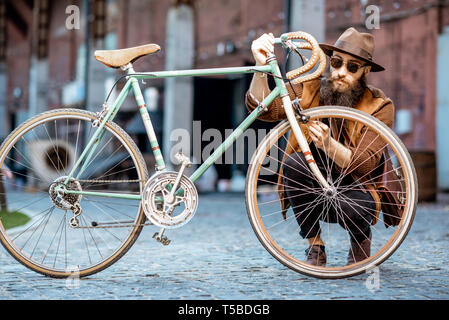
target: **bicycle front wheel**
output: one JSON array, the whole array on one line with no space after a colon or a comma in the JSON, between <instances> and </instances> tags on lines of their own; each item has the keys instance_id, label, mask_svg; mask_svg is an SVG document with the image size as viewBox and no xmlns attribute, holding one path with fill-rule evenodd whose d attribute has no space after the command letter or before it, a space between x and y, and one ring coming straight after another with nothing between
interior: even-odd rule
<instances>
[{"instance_id":1,"label":"bicycle front wheel","mask_svg":"<svg viewBox=\"0 0 449 320\"><path fill-rule=\"evenodd\" d=\"M326 152L321 143L321 149L310 144L313 153L323 175L336 192L328 193L321 188L306 162L285 150L294 149L288 137L292 134L289 122L285 120L276 126L261 142L252 158L247 176L246 191L247 210L252 227L263 246L278 260L287 267L306 275L321 278L342 278L356 275L367 271L385 261L400 245L406 236L412 224L417 204L417 180L414 167L406 148L391 129L381 122L368 114L349 108L333 106L310 108L304 112L313 121L323 122L331 128L332 136L335 140L342 142L344 137L352 136L356 128L362 128L359 144L353 145L353 153L347 169L341 169L333 162L336 153ZM381 161L361 176L355 178L352 170L364 165L360 160L360 155L369 150L373 158L380 158L383 152L384 161L391 161L400 189L392 191L403 204L403 213L397 226L385 223L389 216L389 212L378 213L378 208L390 205L384 197L376 199L365 191L377 180L382 178ZM309 239L317 239L317 233L324 244L327 262L318 264L308 263L305 252L310 246ZM352 257L356 248L367 248L361 243L370 237L370 252L363 259ZM284 218L282 213L281 200L291 205ZM369 148L374 144L380 143L384 148L374 152ZM284 193L278 193L280 183ZM301 177L301 181L296 181L294 177ZM308 130L305 124L303 132ZM284 162L289 157L290 161Z\"/></svg>"},{"instance_id":2,"label":"bicycle front wheel","mask_svg":"<svg viewBox=\"0 0 449 320\"><path fill-rule=\"evenodd\" d=\"M139 201L107 198L90 195L67 194L62 196L64 202L81 207L81 214L74 219L74 212L59 202L55 186L62 184L97 128L91 125L96 118L94 113L76 109L57 109L40 114L23 123L7 137L0 148L0 167L7 169L11 173L8 178L4 175L5 187L2 196L5 200L2 204L2 213L4 217L9 216L8 221L23 221L8 226L5 219L0 220L0 242L13 257L28 268L51 277L63 278L75 275L81 277L96 273L111 265L124 255L136 240L146 219ZM71 179L65 188L77 191L140 194L148 177L147 169L143 158L132 139L118 126L112 122L107 122L96 149L90 157L86 157L79 168L86 164L84 172L78 175L79 169L74 172L77 179Z\"/></svg>"}]
</instances>

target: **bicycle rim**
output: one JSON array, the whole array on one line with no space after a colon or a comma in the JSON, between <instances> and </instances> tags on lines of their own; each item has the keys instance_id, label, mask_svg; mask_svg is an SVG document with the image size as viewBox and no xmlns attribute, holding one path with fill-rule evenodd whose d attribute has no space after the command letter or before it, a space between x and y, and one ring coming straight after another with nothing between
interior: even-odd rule
<instances>
[{"instance_id":1,"label":"bicycle rim","mask_svg":"<svg viewBox=\"0 0 449 320\"><path fill-rule=\"evenodd\" d=\"M355 202L348 197L349 192L358 192L367 187L357 177L347 182L345 177L353 176L351 172L340 171L335 178L335 165L330 155L326 156L326 152L320 152L315 160L325 164L321 168L323 175L337 188L336 198L330 199L326 198L322 189L316 186L306 185L305 181L292 181L292 177L286 177L284 171L280 172L286 149L289 145L288 139L290 128L288 121L283 121L267 135L253 155L247 177L246 192L247 210L252 227L264 247L278 260L286 266L300 273L319 278L343 278L363 273L385 261L400 245L409 231L415 214L417 199L417 182L415 170L407 150L391 129L381 122L365 113L350 108L329 106L307 109L305 113L312 120L326 121L333 124L333 137L338 140L348 121L359 124L375 133L378 141L383 141L389 152L389 157L398 172L402 173L400 180L402 188L395 194L403 196L404 210L399 225L386 228L384 222L389 213L380 212L376 224L370 226L372 239L370 256L347 266L351 244L350 239L356 235L350 231L357 223L348 227L353 220L343 209L343 200L349 210L360 207L367 223L369 218L374 219L376 212L373 207L362 207L360 202ZM309 247L309 242L300 235L300 231L306 229L305 224L318 225L321 237L324 241L327 260L326 266L317 266L306 263L305 249ZM280 197L277 192L278 188L279 175L281 175L281 183L285 183L284 190L289 189L289 195L284 195L291 205L284 220L281 213ZM295 190L314 195L313 202L292 201L293 197L301 198L303 194L294 194ZM291 173L298 169L303 164L290 161ZM364 151L356 148L350 163L357 161L356 156ZM373 197L363 200L375 204ZM308 178L315 179L308 168ZM380 166L376 164L373 170L377 170ZM303 133L308 130L303 125ZM312 227L305 231L311 232Z\"/></svg>"},{"instance_id":2,"label":"bicycle rim","mask_svg":"<svg viewBox=\"0 0 449 320\"><path fill-rule=\"evenodd\" d=\"M139 235L146 218L138 200L121 200L90 196L72 197L64 200L78 202L83 210L78 218L78 227L71 227L70 222L73 217L73 212L55 205L51 186L69 173L96 128L92 127L92 122L95 118L95 113L74 109L61 109L43 113L32 118L13 131L5 140L0 149L0 164L3 170L10 170L10 178L4 177L6 203L1 205L12 215L19 213L26 215L31 219L24 225L8 229L0 222L0 240L9 253L22 264L35 271L53 277L86 276L101 271L115 262L127 252ZM78 182L69 182L69 188L86 191L132 193L139 195L148 177L148 173L142 156L130 137L114 123L108 122L105 127L105 132L100 143L90 159Z\"/></svg>"}]
</instances>

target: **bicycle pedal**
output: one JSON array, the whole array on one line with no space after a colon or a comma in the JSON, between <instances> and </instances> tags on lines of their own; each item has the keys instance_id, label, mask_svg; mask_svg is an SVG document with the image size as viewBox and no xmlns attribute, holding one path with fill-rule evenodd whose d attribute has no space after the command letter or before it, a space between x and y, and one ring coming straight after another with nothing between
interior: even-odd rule
<instances>
[{"instance_id":1,"label":"bicycle pedal","mask_svg":"<svg viewBox=\"0 0 449 320\"><path fill-rule=\"evenodd\" d=\"M164 245L166 245L170 244L171 240L168 239L167 236L160 237L159 234L159 232L156 232L153 236L154 239Z\"/></svg>"}]
</instances>

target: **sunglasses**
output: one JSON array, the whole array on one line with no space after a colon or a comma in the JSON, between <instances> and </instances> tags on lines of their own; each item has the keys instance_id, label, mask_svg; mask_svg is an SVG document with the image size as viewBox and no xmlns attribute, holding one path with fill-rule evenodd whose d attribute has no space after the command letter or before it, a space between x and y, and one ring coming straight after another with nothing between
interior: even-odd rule
<instances>
[{"instance_id":1,"label":"sunglasses","mask_svg":"<svg viewBox=\"0 0 449 320\"><path fill-rule=\"evenodd\" d=\"M331 57L330 61L330 65L335 69L339 69L340 68L345 64L348 71L352 73L357 73L357 71L361 68L365 67L367 65L361 65L357 63L353 62L347 62L345 63L341 58L335 57Z\"/></svg>"}]
</instances>

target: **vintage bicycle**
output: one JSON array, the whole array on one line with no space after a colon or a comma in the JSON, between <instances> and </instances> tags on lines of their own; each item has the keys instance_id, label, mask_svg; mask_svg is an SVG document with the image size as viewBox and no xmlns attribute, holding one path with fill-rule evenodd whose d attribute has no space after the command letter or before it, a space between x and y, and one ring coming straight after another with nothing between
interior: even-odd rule
<instances>
[{"instance_id":1,"label":"vintage bicycle","mask_svg":"<svg viewBox=\"0 0 449 320\"><path fill-rule=\"evenodd\" d=\"M286 74L286 80L282 75L275 55L269 55L267 65L242 67L150 72L135 72L132 63L138 58L159 51L159 46L152 44L126 49L96 51L96 58L108 66L121 69L127 73L120 78L127 81L112 105L108 96L102 110L96 113L78 109L56 109L34 116L16 128L4 141L0 148L0 165L9 167L17 180L3 179L6 185L2 209L26 214L32 219L22 227L6 229L0 221L0 241L9 253L19 262L38 273L57 278L69 277L75 273L81 277L92 275L110 266L122 257L135 242L144 227L153 229L155 239L165 245L170 243L165 231L183 226L193 218L198 205L198 195L195 182L267 108L276 97L281 96L287 119L275 126L258 146L251 160L247 175L245 195L249 220L260 242L271 255L289 268L306 275L321 278L343 278L363 273L386 260L401 244L411 227L417 205L417 178L409 153L393 131L372 116L354 109L336 106L324 106L302 110L293 104L287 93L286 81L303 82L320 77L326 66L326 59L316 40L309 34L300 31L283 34L274 42L288 50L302 55L301 50L309 50L310 56L302 66ZM347 252L349 241L348 232L336 224L320 221L328 258L326 267L311 266L303 261L306 242L298 234L299 228L291 208L285 220L281 215L280 204L276 191L282 161L290 134L294 135L304 154L311 150L305 135L308 122L325 119L333 129L332 136L338 141L346 123L372 130L385 144L385 153L394 165L392 170L401 187L396 194L403 209L398 225L386 228L382 222L389 212L381 213L378 223L372 226L372 255L364 260L351 265L346 265ZM275 87L216 150L189 177L184 174L191 163L186 155L176 154L181 168L177 171L169 171L166 167L138 80L172 77L185 77L242 74L265 73L274 77ZM155 167L149 171L142 155L132 138L113 121L130 90L134 94L154 155ZM310 191L317 194L324 208L335 206L336 200L345 201L343 190L360 189L373 182L359 180L348 186L341 184L345 171L337 178L331 176L332 154L321 161L330 165L321 171L314 161L309 161L310 178L318 181L321 187ZM18 192L13 186L21 178L35 192Z\"/></svg>"}]
</instances>

